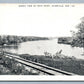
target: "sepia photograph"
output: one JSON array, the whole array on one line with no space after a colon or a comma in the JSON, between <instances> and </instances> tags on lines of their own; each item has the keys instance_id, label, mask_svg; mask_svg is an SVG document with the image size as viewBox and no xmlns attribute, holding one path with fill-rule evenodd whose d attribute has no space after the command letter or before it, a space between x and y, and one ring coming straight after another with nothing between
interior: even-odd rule
<instances>
[{"instance_id":1,"label":"sepia photograph","mask_svg":"<svg viewBox=\"0 0 84 84\"><path fill-rule=\"evenodd\" d=\"M14 76L14 75L21 76L56 76L54 77L60 76L64 77L65 76L84 76L84 10L84 4L0 4L0 73L1 77L3 75L9 76L7 75Z\"/></svg>"}]
</instances>

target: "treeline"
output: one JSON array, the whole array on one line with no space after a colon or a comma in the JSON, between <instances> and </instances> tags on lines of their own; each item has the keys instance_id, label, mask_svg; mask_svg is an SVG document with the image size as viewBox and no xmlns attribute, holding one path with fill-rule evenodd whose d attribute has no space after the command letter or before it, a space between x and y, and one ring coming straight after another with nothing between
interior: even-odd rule
<instances>
[{"instance_id":1,"label":"treeline","mask_svg":"<svg viewBox=\"0 0 84 84\"><path fill-rule=\"evenodd\" d=\"M28 36L15 36L5 35L1 35L0 38L0 45L8 44L6 45L16 44L28 41L32 41L41 40L48 40L48 38L44 37L40 37Z\"/></svg>"},{"instance_id":2,"label":"treeline","mask_svg":"<svg viewBox=\"0 0 84 84\"><path fill-rule=\"evenodd\" d=\"M73 37L59 37L58 39L58 43L68 44L72 44L73 39L71 38Z\"/></svg>"},{"instance_id":3,"label":"treeline","mask_svg":"<svg viewBox=\"0 0 84 84\"><path fill-rule=\"evenodd\" d=\"M83 41L84 38L80 38L82 37L78 38L68 37L61 37L59 38L58 39L58 43L61 44L67 44L72 46L73 47L84 47L84 39Z\"/></svg>"}]
</instances>

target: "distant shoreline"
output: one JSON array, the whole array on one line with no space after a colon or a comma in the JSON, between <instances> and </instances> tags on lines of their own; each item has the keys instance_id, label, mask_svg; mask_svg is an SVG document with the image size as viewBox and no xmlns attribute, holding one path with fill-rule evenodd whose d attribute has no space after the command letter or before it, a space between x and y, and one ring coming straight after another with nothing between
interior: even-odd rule
<instances>
[{"instance_id":1,"label":"distant shoreline","mask_svg":"<svg viewBox=\"0 0 84 84\"><path fill-rule=\"evenodd\" d=\"M2 35L4 36L0 36L0 45L3 46L17 45L20 43L30 41L34 41L45 40L49 40L49 38L47 37L40 37L26 36L14 36L6 35Z\"/></svg>"},{"instance_id":2,"label":"distant shoreline","mask_svg":"<svg viewBox=\"0 0 84 84\"><path fill-rule=\"evenodd\" d=\"M71 37L59 37L58 39L58 43L61 44L65 44L73 46L71 47L76 47L83 48L83 44L81 43L82 44L79 43Z\"/></svg>"}]
</instances>

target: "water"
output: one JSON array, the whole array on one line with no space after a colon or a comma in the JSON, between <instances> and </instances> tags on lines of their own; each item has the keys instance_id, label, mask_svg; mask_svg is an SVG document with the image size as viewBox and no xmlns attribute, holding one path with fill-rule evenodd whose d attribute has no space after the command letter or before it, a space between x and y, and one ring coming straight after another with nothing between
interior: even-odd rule
<instances>
[{"instance_id":1,"label":"water","mask_svg":"<svg viewBox=\"0 0 84 84\"><path fill-rule=\"evenodd\" d=\"M62 54L66 55L67 56L71 56L69 57L74 56L77 58L81 58L84 59L84 56L80 55L83 53L83 49L81 48L76 47L72 47L69 45L63 44L59 44L57 43L57 39L52 39L54 40L49 40L35 41L30 41L22 43L19 45L18 49L5 49L8 51L14 53L20 54L24 54L39 55L44 55L45 50L46 51L52 54L55 54L56 52L61 50L62 48Z\"/></svg>"}]
</instances>

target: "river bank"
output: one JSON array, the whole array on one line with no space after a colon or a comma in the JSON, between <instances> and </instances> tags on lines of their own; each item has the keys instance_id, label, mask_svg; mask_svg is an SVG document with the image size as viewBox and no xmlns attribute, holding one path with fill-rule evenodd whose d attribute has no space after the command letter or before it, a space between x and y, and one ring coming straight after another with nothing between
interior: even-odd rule
<instances>
[{"instance_id":1,"label":"river bank","mask_svg":"<svg viewBox=\"0 0 84 84\"><path fill-rule=\"evenodd\" d=\"M84 60L78 59L77 59L74 57L68 57L64 55L60 54L53 57L51 56L40 55L36 55L22 54L24 55L20 55L20 57L24 58L24 59L39 63L44 64L48 66L52 67L65 71L76 74L80 75L84 75Z\"/></svg>"},{"instance_id":2,"label":"river bank","mask_svg":"<svg viewBox=\"0 0 84 84\"><path fill-rule=\"evenodd\" d=\"M17 44L29 41L35 41L42 40L46 40L50 39L46 37L42 37L30 36L21 36L7 35L0 35L0 46L5 46L9 45L7 46L14 45L19 45Z\"/></svg>"},{"instance_id":3,"label":"river bank","mask_svg":"<svg viewBox=\"0 0 84 84\"><path fill-rule=\"evenodd\" d=\"M61 44L65 44L72 45L72 37L59 37L58 39L58 43Z\"/></svg>"},{"instance_id":4,"label":"river bank","mask_svg":"<svg viewBox=\"0 0 84 84\"><path fill-rule=\"evenodd\" d=\"M38 63L46 65L54 68L62 70L68 72L73 73L79 75L84 75L84 60L78 59L72 56L73 57L69 57L62 54L58 53L57 54L52 56L51 54L50 56L50 53L42 55L37 55L23 54L19 54L9 53L12 54L16 55L20 56L20 57L25 59L28 60ZM9 75L9 74L12 75L40 75L37 73L32 73L30 69L30 71L26 70L30 68L25 69L27 68L22 64L19 63L13 59L4 55L2 56L1 54L0 59L0 66L1 66L0 70L0 74Z\"/></svg>"},{"instance_id":5,"label":"river bank","mask_svg":"<svg viewBox=\"0 0 84 84\"><path fill-rule=\"evenodd\" d=\"M59 37L58 40L59 45L60 44L64 44L71 45L73 47L78 47L83 48L84 46L83 38L81 38L81 40L76 39L78 38L74 39L71 37Z\"/></svg>"}]
</instances>

